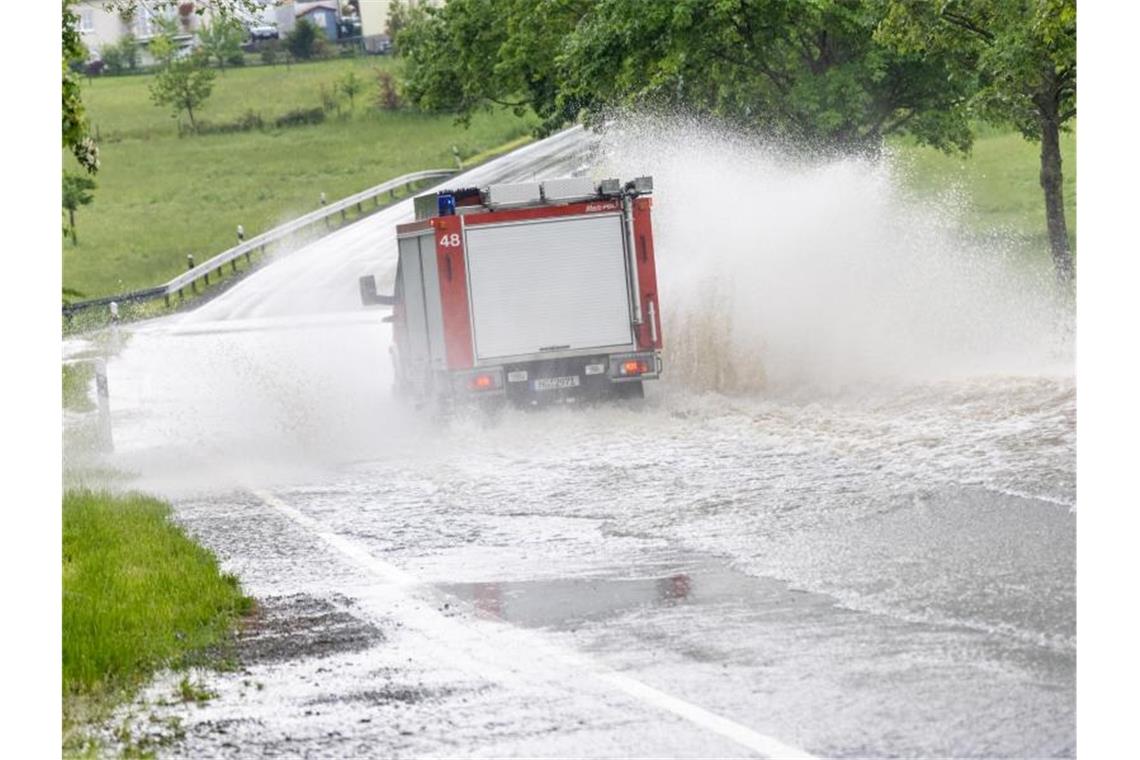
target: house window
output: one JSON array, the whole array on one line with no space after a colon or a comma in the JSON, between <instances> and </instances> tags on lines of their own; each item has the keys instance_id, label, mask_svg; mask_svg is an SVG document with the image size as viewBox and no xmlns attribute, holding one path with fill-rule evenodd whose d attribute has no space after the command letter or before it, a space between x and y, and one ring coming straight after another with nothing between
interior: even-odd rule
<instances>
[{"instance_id":1,"label":"house window","mask_svg":"<svg viewBox=\"0 0 1140 760\"><path fill-rule=\"evenodd\" d=\"M94 10L89 8L85 8L80 10L79 15L79 32L94 32Z\"/></svg>"}]
</instances>

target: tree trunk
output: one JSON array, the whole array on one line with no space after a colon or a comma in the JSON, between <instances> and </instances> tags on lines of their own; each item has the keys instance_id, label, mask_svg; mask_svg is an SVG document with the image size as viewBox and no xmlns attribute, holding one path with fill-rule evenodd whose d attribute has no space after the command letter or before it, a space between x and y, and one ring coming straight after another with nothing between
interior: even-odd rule
<instances>
[{"instance_id":1,"label":"tree trunk","mask_svg":"<svg viewBox=\"0 0 1140 760\"><path fill-rule=\"evenodd\" d=\"M73 245L77 245L77 234L75 220L75 209L69 209L69 221L70 235L73 241Z\"/></svg>"},{"instance_id":2,"label":"tree trunk","mask_svg":"<svg viewBox=\"0 0 1140 760\"><path fill-rule=\"evenodd\" d=\"M1063 199L1063 186L1062 163L1059 141L1059 125L1057 117L1052 114L1041 114L1042 130L1040 185L1044 192L1046 212L1046 220L1051 252L1058 280L1065 285L1070 285L1074 278L1073 258L1069 243Z\"/></svg>"},{"instance_id":3,"label":"tree trunk","mask_svg":"<svg viewBox=\"0 0 1140 760\"><path fill-rule=\"evenodd\" d=\"M196 125L193 114L192 108L188 102L186 106L191 124L192 131L196 132Z\"/></svg>"}]
</instances>

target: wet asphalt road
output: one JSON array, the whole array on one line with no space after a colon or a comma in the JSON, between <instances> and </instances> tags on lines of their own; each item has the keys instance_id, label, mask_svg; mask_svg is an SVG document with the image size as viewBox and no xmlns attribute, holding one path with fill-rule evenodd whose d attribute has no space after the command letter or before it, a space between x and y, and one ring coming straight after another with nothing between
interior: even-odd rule
<instances>
[{"instance_id":1,"label":"wet asphalt road","mask_svg":"<svg viewBox=\"0 0 1140 760\"><path fill-rule=\"evenodd\" d=\"M375 241L405 209L372 217L272 265L189 317L136 327L111 365L117 466L137 475L137 486L174 499L178 517L261 602L261 614L243 638L239 671L204 676L217 697L201 705L167 704L172 682L160 681L135 708L138 733L177 717L184 735L159 750L170 756L649 756L1046 757L1075 755L1075 398L1071 373L1045 372L865 386L828 393L712 394L665 379L638 405L464 415L440 424L387 400L386 327L349 309L357 278L375 261ZM538 171L573 171L585 148L565 143L533 158Z\"/></svg>"}]
</instances>

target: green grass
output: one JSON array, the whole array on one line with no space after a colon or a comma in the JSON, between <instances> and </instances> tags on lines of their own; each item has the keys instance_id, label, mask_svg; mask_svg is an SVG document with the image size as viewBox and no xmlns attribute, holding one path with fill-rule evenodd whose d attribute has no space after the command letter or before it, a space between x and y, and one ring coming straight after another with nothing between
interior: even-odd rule
<instances>
[{"instance_id":1,"label":"green grass","mask_svg":"<svg viewBox=\"0 0 1140 760\"><path fill-rule=\"evenodd\" d=\"M235 226L242 223L249 237L317 207L321 191L332 201L414 170L453 166L452 145L464 159L527 134L533 122L505 112L480 114L468 130L455 125L452 118L403 110L392 112L373 109L375 69L396 66L390 57L365 57L299 65L229 69L217 77L214 92L199 116L210 123L229 123L252 109L268 121L290 110L320 106L320 85L330 88L347 71L356 71L368 84L353 112L331 113L324 124L249 132L180 137L168 112L151 104L148 92L151 76L107 77L84 83L84 100L101 141L101 165L94 202L77 213L79 245L63 242L64 285L91 297L158 285L185 270L187 253L199 262L235 244Z\"/></svg>"},{"instance_id":2,"label":"green grass","mask_svg":"<svg viewBox=\"0 0 1140 760\"><path fill-rule=\"evenodd\" d=\"M214 556L187 537L183 530L170 521L170 506L155 499L136 494L120 496L77 488L65 492L63 500L63 599L62 658L65 738L77 724L105 714L117 701L128 697L159 668L218 663L232 643L236 621L251 608L252 600L242 594L235 577L222 574Z\"/></svg>"},{"instance_id":3,"label":"green grass","mask_svg":"<svg viewBox=\"0 0 1140 760\"><path fill-rule=\"evenodd\" d=\"M969 157L949 156L930 148L920 147L901 139L892 144L906 171L905 175L912 188L921 193L940 193L951 187L960 188L968 201L966 220L976 231L1004 230L1018 238L1027 248L1047 256L1049 249L1046 229L1043 192L1038 181L1040 162L1039 145L1027 141L1017 134L986 129L981 131ZM1071 241L1075 247L1076 225L1076 138L1074 133L1063 134L1061 140L1066 216Z\"/></svg>"}]
</instances>

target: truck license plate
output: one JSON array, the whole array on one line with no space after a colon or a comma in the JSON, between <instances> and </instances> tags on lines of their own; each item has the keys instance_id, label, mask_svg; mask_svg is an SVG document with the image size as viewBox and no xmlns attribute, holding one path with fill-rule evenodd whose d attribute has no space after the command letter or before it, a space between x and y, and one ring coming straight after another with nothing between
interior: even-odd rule
<instances>
[{"instance_id":1,"label":"truck license plate","mask_svg":"<svg viewBox=\"0 0 1140 760\"><path fill-rule=\"evenodd\" d=\"M578 387L580 384L580 379L578 375L570 376L547 378L539 378L534 380L534 391L542 391Z\"/></svg>"}]
</instances>

